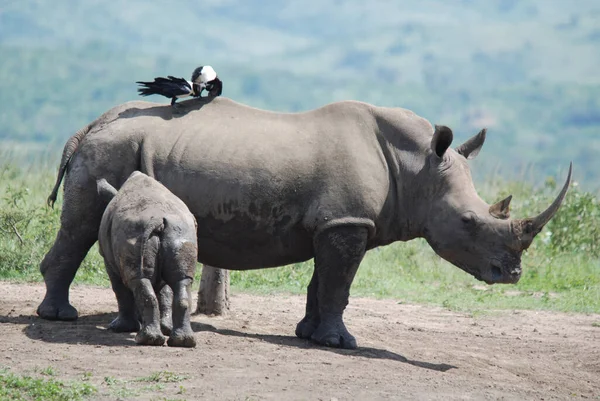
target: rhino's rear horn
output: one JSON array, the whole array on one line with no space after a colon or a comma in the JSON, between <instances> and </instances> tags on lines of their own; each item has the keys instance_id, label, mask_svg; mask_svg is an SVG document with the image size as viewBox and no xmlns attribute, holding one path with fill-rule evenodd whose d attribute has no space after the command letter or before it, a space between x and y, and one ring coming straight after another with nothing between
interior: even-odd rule
<instances>
[{"instance_id":1,"label":"rhino's rear horn","mask_svg":"<svg viewBox=\"0 0 600 401\"><path fill-rule=\"evenodd\" d=\"M486 138L487 129L485 127L476 135L467 140L466 142L456 148L456 152L463 156L468 160L474 159L479 153L481 149Z\"/></svg>"},{"instance_id":2,"label":"rhino's rear horn","mask_svg":"<svg viewBox=\"0 0 600 401\"><path fill-rule=\"evenodd\" d=\"M512 195L509 195L508 197L489 207L489 214L496 218L501 219L508 219L510 216L510 211L509 206L512 199Z\"/></svg>"},{"instance_id":3,"label":"rhino's rear horn","mask_svg":"<svg viewBox=\"0 0 600 401\"><path fill-rule=\"evenodd\" d=\"M522 234L521 240L523 243L524 248L527 248L533 239L553 217L559 209L563 202L570 184L572 175L572 163L571 161L566 181L562 189L555 200L553 202L547 209L534 218L524 219L518 222L519 227Z\"/></svg>"}]
</instances>

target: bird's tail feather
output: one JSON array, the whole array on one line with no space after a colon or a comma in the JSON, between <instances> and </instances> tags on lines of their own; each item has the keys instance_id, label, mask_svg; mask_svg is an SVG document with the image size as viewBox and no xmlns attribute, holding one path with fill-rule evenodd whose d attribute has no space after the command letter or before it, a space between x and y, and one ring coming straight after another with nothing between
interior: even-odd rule
<instances>
[{"instance_id":1,"label":"bird's tail feather","mask_svg":"<svg viewBox=\"0 0 600 401\"><path fill-rule=\"evenodd\" d=\"M153 82L137 81L135 82L141 86L138 90L139 95L143 96L156 95L160 95L171 98L177 96L186 95L193 92L192 88L186 80L182 78L177 78L169 75L168 78L160 77L155 78Z\"/></svg>"}]
</instances>

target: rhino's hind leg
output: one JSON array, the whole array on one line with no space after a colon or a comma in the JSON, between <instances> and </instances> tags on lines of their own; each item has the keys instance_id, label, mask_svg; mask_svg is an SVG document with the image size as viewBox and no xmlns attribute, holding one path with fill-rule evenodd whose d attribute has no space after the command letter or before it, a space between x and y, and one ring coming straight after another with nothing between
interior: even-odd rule
<instances>
[{"instance_id":1,"label":"rhino's hind leg","mask_svg":"<svg viewBox=\"0 0 600 401\"><path fill-rule=\"evenodd\" d=\"M299 338L310 339L312 335L319 325L320 321L317 292L318 288L318 277L317 270L314 269L312 277L307 289L307 299L305 316L297 325L295 333Z\"/></svg>"},{"instance_id":2,"label":"rhino's hind leg","mask_svg":"<svg viewBox=\"0 0 600 401\"><path fill-rule=\"evenodd\" d=\"M46 293L44 299L37 309L38 315L44 319L57 320L76 320L78 315L77 311L69 302L69 288L81 263L89 250L98 238L98 231L102 215L106 204L98 199L95 180L90 177L77 163L73 161L71 168L65 179L65 192L61 216L61 226L53 245L39 266L46 285Z\"/></svg>"},{"instance_id":3,"label":"rhino's hind leg","mask_svg":"<svg viewBox=\"0 0 600 401\"><path fill-rule=\"evenodd\" d=\"M76 227L67 228L65 222L68 218L63 217L62 225L52 247L41 262L40 269L46 285L46 293L44 299L37 309L37 314L42 318L50 320L76 320L79 312L69 303L69 288L81 263L89 250L96 240L99 223L81 224Z\"/></svg>"},{"instance_id":4,"label":"rhino's hind leg","mask_svg":"<svg viewBox=\"0 0 600 401\"><path fill-rule=\"evenodd\" d=\"M160 315L158 301L155 292L149 279L145 278L131 280L130 287L133 292L136 304L142 319L142 328L136 335L135 340L137 344L146 345L163 345L166 338L162 334L159 322Z\"/></svg>"},{"instance_id":5,"label":"rhino's hind leg","mask_svg":"<svg viewBox=\"0 0 600 401\"><path fill-rule=\"evenodd\" d=\"M348 332L343 321L343 312L348 303L350 287L360 263L364 257L368 235L368 228L351 226L329 228L315 237L315 268L318 279L317 297L319 316L319 323L316 329L311 335L311 339L317 343L326 346L352 349L357 347L356 339Z\"/></svg>"},{"instance_id":6,"label":"rhino's hind leg","mask_svg":"<svg viewBox=\"0 0 600 401\"><path fill-rule=\"evenodd\" d=\"M195 347L196 343L190 322L190 312L192 300L191 295L191 279L189 278L173 283L173 304L172 308L173 320L173 330L167 342L168 346L187 347Z\"/></svg>"}]
</instances>

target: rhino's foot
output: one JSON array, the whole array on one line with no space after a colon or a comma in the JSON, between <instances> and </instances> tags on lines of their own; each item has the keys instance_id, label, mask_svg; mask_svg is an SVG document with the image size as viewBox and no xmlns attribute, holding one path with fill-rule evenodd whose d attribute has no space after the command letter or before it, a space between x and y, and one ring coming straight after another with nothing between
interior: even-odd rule
<instances>
[{"instance_id":1,"label":"rhino's foot","mask_svg":"<svg viewBox=\"0 0 600 401\"><path fill-rule=\"evenodd\" d=\"M177 347L196 347L196 341L193 333L190 328L190 331L179 330L175 330L169 338L167 342L168 346Z\"/></svg>"},{"instance_id":2,"label":"rhino's foot","mask_svg":"<svg viewBox=\"0 0 600 401\"><path fill-rule=\"evenodd\" d=\"M166 320L161 319L160 327L161 329L162 334L166 336L170 336L172 332L172 323L169 319L168 321Z\"/></svg>"},{"instance_id":3,"label":"rhino's foot","mask_svg":"<svg viewBox=\"0 0 600 401\"><path fill-rule=\"evenodd\" d=\"M117 332L136 332L140 330L140 324L138 320L134 318L126 318L119 316L109 324L108 329Z\"/></svg>"},{"instance_id":4,"label":"rhino's foot","mask_svg":"<svg viewBox=\"0 0 600 401\"><path fill-rule=\"evenodd\" d=\"M311 340L321 345L337 348L352 349L357 349L357 343L355 337L349 333L340 317L332 320L322 320L318 327L311 336Z\"/></svg>"},{"instance_id":5,"label":"rhino's foot","mask_svg":"<svg viewBox=\"0 0 600 401\"><path fill-rule=\"evenodd\" d=\"M135 338L135 342L140 345L146 345L161 346L165 343L166 337L162 335L160 331L156 330L152 330L146 327L137 333Z\"/></svg>"},{"instance_id":6,"label":"rhino's foot","mask_svg":"<svg viewBox=\"0 0 600 401\"><path fill-rule=\"evenodd\" d=\"M46 297L38 307L37 309L37 313L40 317L44 319L51 320L72 321L78 319L78 313L76 309L67 301L60 302L55 300L50 299Z\"/></svg>"},{"instance_id":7,"label":"rhino's foot","mask_svg":"<svg viewBox=\"0 0 600 401\"><path fill-rule=\"evenodd\" d=\"M297 337L304 339L310 339L313 334L316 330L320 323L320 318L306 316L297 324L295 333Z\"/></svg>"}]
</instances>

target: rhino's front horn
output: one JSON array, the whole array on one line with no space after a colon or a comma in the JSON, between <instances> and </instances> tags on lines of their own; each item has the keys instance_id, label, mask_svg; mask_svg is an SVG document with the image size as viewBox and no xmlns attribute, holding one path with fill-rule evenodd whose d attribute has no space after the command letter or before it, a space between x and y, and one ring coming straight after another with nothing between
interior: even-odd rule
<instances>
[{"instance_id":1,"label":"rhino's front horn","mask_svg":"<svg viewBox=\"0 0 600 401\"><path fill-rule=\"evenodd\" d=\"M522 237L521 239L525 250L530 244L533 239L552 218L556 213L560 207L566 195L570 184L572 173L572 163L571 161L566 181L560 193L551 205L544 211L537 216L533 218L521 220L519 222L520 229Z\"/></svg>"}]
</instances>

